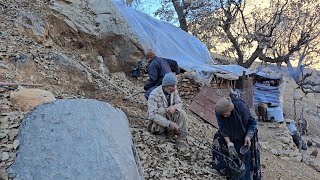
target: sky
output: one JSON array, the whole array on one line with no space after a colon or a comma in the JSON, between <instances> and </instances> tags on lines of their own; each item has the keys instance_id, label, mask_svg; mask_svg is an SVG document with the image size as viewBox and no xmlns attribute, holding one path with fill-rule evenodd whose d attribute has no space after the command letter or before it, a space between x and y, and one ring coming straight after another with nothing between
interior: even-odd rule
<instances>
[{"instance_id":1,"label":"sky","mask_svg":"<svg viewBox=\"0 0 320 180\"><path fill-rule=\"evenodd\" d=\"M142 2L139 4L134 3L132 7L135 9L145 13L159 20L161 20L159 16L155 16L154 13L160 6L161 8L161 4L162 0L152 0L154 1L146 0L139 0ZM178 27L179 25L176 23L172 24Z\"/></svg>"},{"instance_id":2,"label":"sky","mask_svg":"<svg viewBox=\"0 0 320 180\"><path fill-rule=\"evenodd\" d=\"M142 7L141 8L137 8L137 9L150 15L154 17L153 12L155 12L157 8L158 8L162 5L161 4L159 0L149 1L151 0L141 0L142 4Z\"/></svg>"}]
</instances>

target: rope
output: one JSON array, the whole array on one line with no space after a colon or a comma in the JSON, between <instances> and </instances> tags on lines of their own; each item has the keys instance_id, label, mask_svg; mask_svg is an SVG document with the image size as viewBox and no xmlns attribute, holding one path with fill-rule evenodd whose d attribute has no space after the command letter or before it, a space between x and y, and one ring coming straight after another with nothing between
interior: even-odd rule
<instances>
[{"instance_id":1,"label":"rope","mask_svg":"<svg viewBox=\"0 0 320 180\"><path fill-rule=\"evenodd\" d=\"M211 149L212 146L214 146L210 141L204 138L200 138L199 136L194 135L182 130L183 129L179 129L179 131L180 131L187 134L188 135L193 138L202 143L204 142L202 141L206 141L207 142L203 144L205 145L209 145ZM220 155L224 157L228 160L234 162L231 158L225 155L214 149L212 149L213 151ZM199 140L202 139L204 140Z\"/></svg>"},{"instance_id":2,"label":"rope","mask_svg":"<svg viewBox=\"0 0 320 180\"><path fill-rule=\"evenodd\" d=\"M204 138L200 138L200 137L187 132L181 129L177 129L180 131L197 140L198 142L203 143L203 141L205 141L204 145L209 146L211 148L213 146L214 146L210 141ZM225 155L214 149L212 149L213 151L227 159L227 160L232 162L235 163L231 158ZM127 112L127 116L134 118L145 120L147 119L139 116L132 115L128 113ZM204 140L199 140L202 139Z\"/></svg>"}]
</instances>

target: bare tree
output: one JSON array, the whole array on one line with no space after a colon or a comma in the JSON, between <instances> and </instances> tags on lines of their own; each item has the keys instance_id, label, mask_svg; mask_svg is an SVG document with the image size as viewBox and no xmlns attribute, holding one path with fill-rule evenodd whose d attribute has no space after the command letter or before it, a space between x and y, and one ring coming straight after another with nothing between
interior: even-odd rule
<instances>
[{"instance_id":1,"label":"bare tree","mask_svg":"<svg viewBox=\"0 0 320 180\"><path fill-rule=\"evenodd\" d=\"M185 31L188 32L187 17L189 11L190 3L191 5L191 0L162 0L161 4L163 5L155 12L156 17L157 16L158 16L164 20L171 22L175 19L175 16L177 16L180 28ZM172 7L173 5L173 9Z\"/></svg>"},{"instance_id":2,"label":"bare tree","mask_svg":"<svg viewBox=\"0 0 320 180\"><path fill-rule=\"evenodd\" d=\"M171 1L178 16L179 24L180 24L180 28L185 31L188 32L188 27L186 17L188 13L188 10L187 10L190 5L190 1L180 0L182 1L178 0L171 0Z\"/></svg>"},{"instance_id":3,"label":"bare tree","mask_svg":"<svg viewBox=\"0 0 320 180\"><path fill-rule=\"evenodd\" d=\"M310 93L320 93L320 83L318 79L320 79L320 74L317 70L313 70L311 67L319 64L319 55L320 55L318 47L319 43L319 41L313 41L313 43L311 43L306 46L305 46L299 51L295 53L297 61L296 68L293 67L290 60L287 64L288 70L288 71L291 76L296 82L298 86L305 94Z\"/></svg>"},{"instance_id":4,"label":"bare tree","mask_svg":"<svg viewBox=\"0 0 320 180\"><path fill-rule=\"evenodd\" d=\"M250 9L246 9L247 5L247 1L226 0L218 0L208 5L212 6L211 12L205 11L204 21L190 21L190 31L196 31L198 36L203 40L208 43L214 42L216 44L224 43L229 44L229 48L225 48L223 53L237 58L237 63L242 66L249 67L255 60L259 59L266 62L275 63L288 62L291 56L305 46L314 40L319 36L320 28L319 24L320 18L317 13L320 9L318 1L308 0L303 3L297 3L293 1L285 0L269 1L265 9L257 8L251 4ZM202 16L201 10L196 16ZM206 36L209 32L211 36Z\"/></svg>"},{"instance_id":5,"label":"bare tree","mask_svg":"<svg viewBox=\"0 0 320 180\"><path fill-rule=\"evenodd\" d=\"M261 4L253 0L161 0L161 6L154 14L159 16L164 20L171 22L177 17L182 30L189 31L207 44L210 49L214 48L219 52L237 58L237 64L248 68L255 60L259 59L266 62L275 63L289 63L290 57L313 41L317 40L320 32L320 17L318 13L320 10L320 3L316 0L306 0L302 2L298 0L261 0ZM221 48L222 43L225 47ZM127 0L132 3L133 0Z\"/></svg>"}]
</instances>

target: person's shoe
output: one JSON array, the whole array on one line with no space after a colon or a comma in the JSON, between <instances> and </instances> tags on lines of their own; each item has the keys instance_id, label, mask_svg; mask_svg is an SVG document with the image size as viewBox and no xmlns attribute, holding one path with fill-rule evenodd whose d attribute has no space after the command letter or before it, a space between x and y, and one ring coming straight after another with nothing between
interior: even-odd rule
<instances>
[{"instance_id":1,"label":"person's shoe","mask_svg":"<svg viewBox=\"0 0 320 180\"><path fill-rule=\"evenodd\" d=\"M150 132L155 135L158 135L163 133L165 129L163 129L165 128L155 123L152 123L151 121L151 126L149 123L148 130L150 129Z\"/></svg>"}]
</instances>

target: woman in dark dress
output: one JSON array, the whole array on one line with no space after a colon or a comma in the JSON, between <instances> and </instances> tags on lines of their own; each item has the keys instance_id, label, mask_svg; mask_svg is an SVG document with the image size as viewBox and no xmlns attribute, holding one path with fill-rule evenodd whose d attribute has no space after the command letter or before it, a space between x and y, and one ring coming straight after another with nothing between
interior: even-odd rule
<instances>
[{"instance_id":1,"label":"woman in dark dress","mask_svg":"<svg viewBox=\"0 0 320 180\"><path fill-rule=\"evenodd\" d=\"M256 121L252 116L247 105L240 99L232 99L228 97L223 97L217 101L215 110L219 128L218 132L214 135L213 160L212 166L222 174L227 176L227 178L245 180L261 180L260 159L260 153L258 147L258 138L257 134ZM238 158L244 163L245 167L245 172L243 176L234 176L233 172L228 165L230 159L236 159ZM248 151L240 153L240 148L243 146L247 147ZM227 158L221 154L228 156L230 157Z\"/></svg>"}]
</instances>

